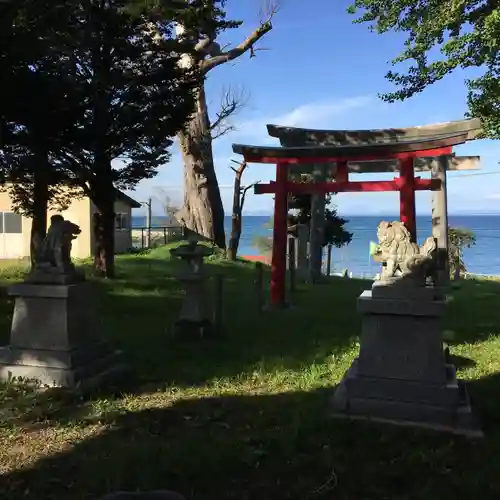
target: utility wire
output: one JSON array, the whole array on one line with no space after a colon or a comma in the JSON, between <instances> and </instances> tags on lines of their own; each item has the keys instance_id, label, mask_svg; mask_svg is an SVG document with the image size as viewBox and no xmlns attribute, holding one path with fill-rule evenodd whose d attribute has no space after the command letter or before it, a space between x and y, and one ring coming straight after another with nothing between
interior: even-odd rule
<instances>
[{"instance_id":1,"label":"utility wire","mask_svg":"<svg viewBox=\"0 0 500 500\"><path fill-rule=\"evenodd\" d=\"M487 172L474 173L470 174L461 174L454 176L449 176L449 179L454 179L466 177L475 176L494 175L498 175L500 174L500 170L497 171Z\"/></svg>"}]
</instances>

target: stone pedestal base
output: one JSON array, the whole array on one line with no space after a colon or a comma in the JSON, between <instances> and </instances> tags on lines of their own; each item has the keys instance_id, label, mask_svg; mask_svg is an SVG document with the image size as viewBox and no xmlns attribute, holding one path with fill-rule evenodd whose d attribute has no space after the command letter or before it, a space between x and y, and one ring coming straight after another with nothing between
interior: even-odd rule
<instances>
[{"instance_id":1,"label":"stone pedestal base","mask_svg":"<svg viewBox=\"0 0 500 500\"><path fill-rule=\"evenodd\" d=\"M20 377L33 380L43 385L62 387L69 387L96 382L100 379L122 371L125 367L120 360L120 353L112 350L108 344L99 338L97 319L91 284L85 282L68 285L50 285L25 283L12 286L9 290L9 294L16 297L9 345L0 349L0 379L5 380Z\"/></svg>"},{"instance_id":2,"label":"stone pedestal base","mask_svg":"<svg viewBox=\"0 0 500 500\"><path fill-rule=\"evenodd\" d=\"M465 385L457 381L455 368L446 362L440 326L440 317L444 312L445 302L440 300L426 300L424 291L419 299L374 298L371 291L362 294L358 301L358 308L363 315L363 326L359 356L354 362L335 391L333 398L335 416L423 427L472 436L482 436L482 432L473 417Z\"/></svg>"},{"instance_id":3,"label":"stone pedestal base","mask_svg":"<svg viewBox=\"0 0 500 500\"><path fill-rule=\"evenodd\" d=\"M211 337L215 335L215 329L213 324L207 317L206 310L204 286L205 277L200 273L183 273L176 276L183 285L185 292L185 296L182 305L178 320L173 324L173 336L182 336L188 338L200 338Z\"/></svg>"},{"instance_id":4,"label":"stone pedestal base","mask_svg":"<svg viewBox=\"0 0 500 500\"><path fill-rule=\"evenodd\" d=\"M466 388L464 384L456 379L454 367L448 364L449 380L443 385L430 385L401 380L363 377L358 374L358 359L356 359L334 392L333 400L334 416L407 426L418 427L475 437L483 437L483 433L472 412Z\"/></svg>"}]
</instances>

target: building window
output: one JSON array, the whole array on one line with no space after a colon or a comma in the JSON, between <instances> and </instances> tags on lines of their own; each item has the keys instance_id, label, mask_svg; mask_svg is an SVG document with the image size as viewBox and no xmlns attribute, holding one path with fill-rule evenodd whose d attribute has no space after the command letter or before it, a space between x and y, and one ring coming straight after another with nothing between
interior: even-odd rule
<instances>
[{"instance_id":1,"label":"building window","mask_svg":"<svg viewBox=\"0 0 500 500\"><path fill-rule=\"evenodd\" d=\"M115 229L118 230L129 230L130 226L128 214L124 213L119 213L115 214Z\"/></svg>"},{"instance_id":2,"label":"building window","mask_svg":"<svg viewBox=\"0 0 500 500\"><path fill-rule=\"evenodd\" d=\"M0 233L7 234L22 234L22 216L19 214L11 212L0 212Z\"/></svg>"}]
</instances>

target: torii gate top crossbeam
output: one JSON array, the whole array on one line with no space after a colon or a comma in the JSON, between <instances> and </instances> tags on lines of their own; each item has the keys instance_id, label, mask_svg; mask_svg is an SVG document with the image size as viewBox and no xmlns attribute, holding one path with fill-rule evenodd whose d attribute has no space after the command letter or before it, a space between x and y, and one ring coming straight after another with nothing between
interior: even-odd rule
<instances>
[{"instance_id":1,"label":"torii gate top crossbeam","mask_svg":"<svg viewBox=\"0 0 500 500\"><path fill-rule=\"evenodd\" d=\"M393 142L415 139L422 139L442 135L462 133L467 133L467 141L477 139L483 130L480 120L475 118L402 128L351 130L342 130L330 129L325 130L283 126L268 124L267 129L270 136L280 139L282 146L319 145L356 145Z\"/></svg>"},{"instance_id":2,"label":"torii gate top crossbeam","mask_svg":"<svg viewBox=\"0 0 500 500\"><path fill-rule=\"evenodd\" d=\"M233 144L233 152L242 155L247 162L264 163L328 163L340 161L357 161L392 158L397 159L404 159L408 157L431 156L438 156L451 153L451 148L456 145L465 143L467 139L467 133L451 134L422 139L403 141L356 145L326 146L269 147Z\"/></svg>"}]
</instances>

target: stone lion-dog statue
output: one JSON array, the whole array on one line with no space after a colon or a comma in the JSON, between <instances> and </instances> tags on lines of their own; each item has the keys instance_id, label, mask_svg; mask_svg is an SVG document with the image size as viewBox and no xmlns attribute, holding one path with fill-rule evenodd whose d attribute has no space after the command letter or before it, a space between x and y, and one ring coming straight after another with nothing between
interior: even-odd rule
<instances>
[{"instance_id":1,"label":"stone lion-dog statue","mask_svg":"<svg viewBox=\"0 0 500 500\"><path fill-rule=\"evenodd\" d=\"M80 228L77 224L65 219L60 215L55 215L51 217L51 224L37 254L36 263L36 271L59 274L74 274L75 268L71 260L72 240L76 238L81 232Z\"/></svg>"},{"instance_id":2,"label":"stone lion-dog statue","mask_svg":"<svg viewBox=\"0 0 500 500\"><path fill-rule=\"evenodd\" d=\"M375 261L382 263L382 267L381 280L387 280L396 277L412 277L422 284L425 284L428 279L435 281L437 244L435 237L428 237L420 248L417 243L411 241L411 236L408 230L403 223L398 221L390 222L382 221L379 225L377 231L377 235L379 243L373 255Z\"/></svg>"}]
</instances>

